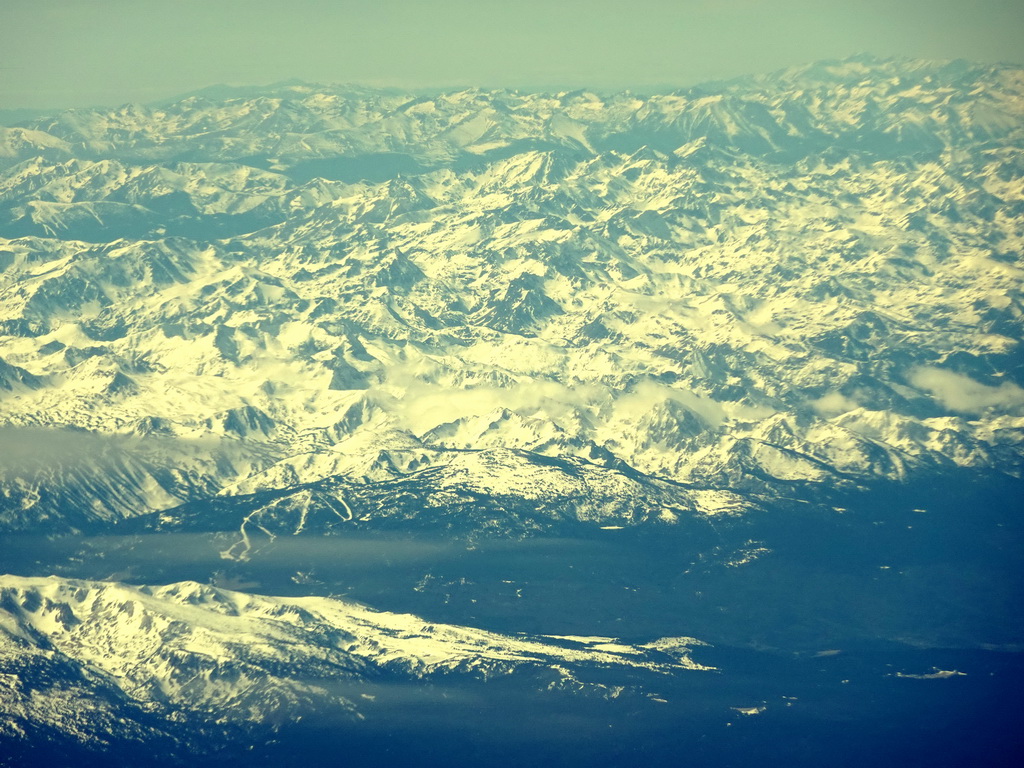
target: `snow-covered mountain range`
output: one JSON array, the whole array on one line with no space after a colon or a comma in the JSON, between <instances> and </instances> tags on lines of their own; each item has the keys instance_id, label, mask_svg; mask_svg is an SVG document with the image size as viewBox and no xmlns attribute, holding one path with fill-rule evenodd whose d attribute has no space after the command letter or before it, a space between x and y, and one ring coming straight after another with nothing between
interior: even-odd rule
<instances>
[{"instance_id":1,"label":"snow-covered mountain range","mask_svg":"<svg viewBox=\"0 0 1024 768\"><path fill-rule=\"evenodd\" d=\"M328 709L354 723L382 681L514 678L521 689L656 697L648 684L695 668L686 638L636 640L628 626L687 625L736 641L746 628L735 607L762 621L747 641L760 652L763 638L871 637L918 647L1020 648L1019 622L996 614L1020 592L1016 581L989 588L990 573L1008 574L1020 524L1002 515L1024 470L1024 71L1018 67L854 58L667 93L532 93L477 90L431 93L293 83L261 88L215 88L158 105L70 111L0 129L0 541L20 576L0 576L0 745L56 745L73 755L104 755L104 743L166 745L167 755L189 755L195 744ZM422 593L423 605L458 621L379 611L327 595L339 582L317 582L298 560L264 581L309 589L307 597L266 597L158 575L139 566L152 540L201 542L240 583L288 556L278 539L368 535L377 547L415 536L465 545L536 538L611 548L622 531L623 561L650 552L634 580L619 561L603 573L591 551L561 571L523 559L523 573L467 580L450 561L380 594ZM561 577L584 606L606 603L628 640L572 634L515 634L520 620ZM100 535L66 563L11 549L75 532ZM788 614L772 614L784 590L813 581ZM914 614L913 605L930 601L958 619ZM653 595L668 617L654 616L633 593ZM981 505L958 517L956 488ZM750 566L761 581L745 593L739 570ZM460 619L456 584L477 607ZM762 700L723 709L759 715ZM932 680L911 668L900 679Z\"/></svg>"},{"instance_id":2,"label":"snow-covered mountain range","mask_svg":"<svg viewBox=\"0 0 1024 768\"><path fill-rule=\"evenodd\" d=\"M111 583L5 577L0 582L0 665L7 690L0 699L0 742L34 736L41 723L57 731L57 737L85 743L143 740L153 721L162 721L160 730L173 735L176 723L190 718L225 723L274 724L317 714L340 722L362 718L359 703L374 700L374 686L401 681L462 676L483 680L516 674L533 680L538 689L555 688L605 697L619 697L631 682L627 675L617 687L603 682L613 670L643 670L663 675L682 670L707 670L689 657L689 646L702 644L691 638L661 638L638 648L607 637L511 637L465 628L432 624L414 616L373 611L357 604L324 598L267 598L191 583L135 588Z\"/></svg>"},{"instance_id":3,"label":"snow-covered mountain range","mask_svg":"<svg viewBox=\"0 0 1024 768\"><path fill-rule=\"evenodd\" d=\"M519 450L637 472L718 492L691 504L703 512L733 509L736 492L769 493L775 483L840 485L956 465L1018 473L1024 394L1020 381L1022 182L1020 163L1024 73L1010 68L857 59L658 96L463 91L427 97L362 89L291 85L214 101L197 95L159 108L76 110L5 131L5 169L0 177L0 409L6 446L33 442L32 427L73 429L60 460L30 473L5 460L6 524L29 528L42 518L115 520L219 493L253 492L339 476L362 482L385 481L449 462L468 466L462 451Z\"/></svg>"}]
</instances>

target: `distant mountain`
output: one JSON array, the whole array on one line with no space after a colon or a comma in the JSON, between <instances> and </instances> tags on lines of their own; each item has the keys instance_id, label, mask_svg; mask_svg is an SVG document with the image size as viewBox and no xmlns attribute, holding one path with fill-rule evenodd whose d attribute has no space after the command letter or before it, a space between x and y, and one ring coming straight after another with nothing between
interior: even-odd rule
<instances>
[{"instance_id":1,"label":"distant mountain","mask_svg":"<svg viewBox=\"0 0 1024 768\"><path fill-rule=\"evenodd\" d=\"M6 133L7 169L0 175L1 419L12 428L61 427L136 440L116 477L89 458L35 475L5 467L6 525L21 528L63 516L74 526L167 508L217 492L279 488L339 475L356 482L388 481L462 451L512 449L591 462L754 499L792 486L849 487L962 465L1019 474L1024 423L1020 272L1022 70L1004 67L856 58L657 96L462 91L431 96L296 84L190 97L164 106L70 111Z\"/></svg>"}]
</instances>

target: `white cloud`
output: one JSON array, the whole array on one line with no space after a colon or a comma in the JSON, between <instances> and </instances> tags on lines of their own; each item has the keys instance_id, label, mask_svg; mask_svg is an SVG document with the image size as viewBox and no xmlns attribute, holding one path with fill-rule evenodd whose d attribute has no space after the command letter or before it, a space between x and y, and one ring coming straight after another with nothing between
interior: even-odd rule
<instances>
[{"instance_id":1,"label":"white cloud","mask_svg":"<svg viewBox=\"0 0 1024 768\"><path fill-rule=\"evenodd\" d=\"M933 398L949 410L972 414L979 414L989 409L1008 411L1024 408L1024 389L1010 382L1005 382L996 387L982 384L965 375L934 367L919 367L912 372L910 378L912 385L929 392Z\"/></svg>"},{"instance_id":2,"label":"white cloud","mask_svg":"<svg viewBox=\"0 0 1024 768\"><path fill-rule=\"evenodd\" d=\"M860 406L857 402L845 396L838 392L830 392L823 396L810 402L811 407L820 415L827 417L837 415L851 411Z\"/></svg>"},{"instance_id":3,"label":"white cloud","mask_svg":"<svg viewBox=\"0 0 1024 768\"><path fill-rule=\"evenodd\" d=\"M632 419L638 418L655 406L668 400L677 402L694 412L714 428L719 426L726 420L726 414L721 404L714 400L686 390L678 389L652 381L640 381L630 393L619 397L615 403L617 415Z\"/></svg>"}]
</instances>

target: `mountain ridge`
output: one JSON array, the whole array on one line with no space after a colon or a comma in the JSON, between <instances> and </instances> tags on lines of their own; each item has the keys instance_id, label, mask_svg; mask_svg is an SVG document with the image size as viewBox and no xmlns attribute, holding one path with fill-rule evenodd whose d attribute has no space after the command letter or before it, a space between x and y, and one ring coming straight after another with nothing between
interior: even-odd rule
<instances>
[{"instance_id":1,"label":"mountain ridge","mask_svg":"<svg viewBox=\"0 0 1024 768\"><path fill-rule=\"evenodd\" d=\"M18 387L0 403L3 421L12 426L70 426L105 433L159 432L190 479L186 484L153 474L160 498L188 500L198 488L229 488L284 461L283 475L337 460L338 447L410 443L443 450L512 448L619 463L650 475L764 495L777 482L859 483L958 464L1018 473L1024 410L1019 252L1024 192L1012 157L1024 134L1012 94L1024 91L1024 75L1011 68L851 60L692 93L655 96L537 95L473 90L407 100L373 90L347 96L303 87L297 101L259 98L82 113L52 122L91 159L29 160L0 174L2 357ZM138 142L194 146L219 158L139 165ZM392 179L339 181L315 175L340 157L353 158L344 174L391 173ZM173 439L219 441L220 458L198 462ZM276 137L275 162L255 168L250 144ZM847 91L798 89L794 83L841 75ZM922 144L903 128L904 116L929 138ZM28 504L34 491L8 491L13 504ZM819 147L810 134L854 143ZM105 505L104 493L88 493L85 505ZM288 163L309 178L301 184L289 177Z\"/></svg>"}]
</instances>

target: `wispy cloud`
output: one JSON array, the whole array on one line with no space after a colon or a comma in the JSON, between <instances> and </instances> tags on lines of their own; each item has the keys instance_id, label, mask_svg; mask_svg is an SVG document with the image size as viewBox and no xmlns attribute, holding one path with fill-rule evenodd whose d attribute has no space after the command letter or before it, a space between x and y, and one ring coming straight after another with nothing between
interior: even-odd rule
<instances>
[{"instance_id":1,"label":"wispy cloud","mask_svg":"<svg viewBox=\"0 0 1024 768\"><path fill-rule=\"evenodd\" d=\"M228 451L241 449L238 441L225 440L215 436L199 438L181 438L176 436L112 434L62 427L31 427L0 425L0 474L32 473L56 467L86 466L100 469L104 466L128 456L135 458L155 458L160 461L195 459L205 461Z\"/></svg>"},{"instance_id":2,"label":"wispy cloud","mask_svg":"<svg viewBox=\"0 0 1024 768\"><path fill-rule=\"evenodd\" d=\"M990 409L1005 411L1015 411L1024 408L1024 389L1011 382L1004 382L998 386L989 386L976 381L965 375L939 368L922 366L917 368L911 373L910 380L911 384L930 393L934 399L946 408L953 411L970 414L980 414Z\"/></svg>"},{"instance_id":3,"label":"wispy cloud","mask_svg":"<svg viewBox=\"0 0 1024 768\"><path fill-rule=\"evenodd\" d=\"M811 407L821 416L829 417L844 413L859 407L859 404L854 400L845 396L839 392L833 391L817 399L810 402Z\"/></svg>"}]
</instances>

